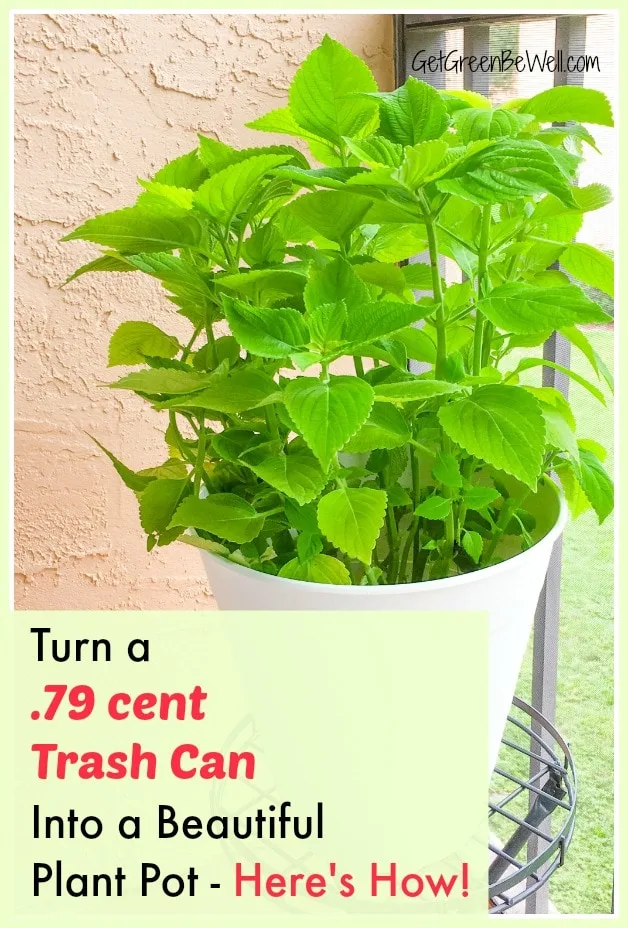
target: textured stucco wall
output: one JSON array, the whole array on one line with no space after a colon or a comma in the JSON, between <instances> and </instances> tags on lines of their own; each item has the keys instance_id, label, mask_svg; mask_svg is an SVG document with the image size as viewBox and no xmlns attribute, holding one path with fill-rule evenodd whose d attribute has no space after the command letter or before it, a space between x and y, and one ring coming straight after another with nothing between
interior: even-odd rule
<instances>
[{"instance_id":1,"label":"textured stucco wall","mask_svg":"<svg viewBox=\"0 0 628 928\"><path fill-rule=\"evenodd\" d=\"M58 284L96 250L83 243L59 244L59 238L90 215L128 205L137 196L136 177L146 177L167 160L194 147L197 130L237 145L266 144L273 138L242 128L255 115L281 105L295 68L327 31L366 59L384 90L392 85L392 17L382 15L18 15L15 22L16 236L15 309L16 386L15 595L17 609L158 609L211 607L213 603L196 552L178 544L147 555L133 497L84 433L92 433L133 467L151 466L164 452L158 420L139 399L97 386L106 378L106 345L117 324L129 318L163 321L172 314L158 284L138 275L87 275L61 291ZM177 332L177 316L165 327Z\"/></svg>"}]
</instances>

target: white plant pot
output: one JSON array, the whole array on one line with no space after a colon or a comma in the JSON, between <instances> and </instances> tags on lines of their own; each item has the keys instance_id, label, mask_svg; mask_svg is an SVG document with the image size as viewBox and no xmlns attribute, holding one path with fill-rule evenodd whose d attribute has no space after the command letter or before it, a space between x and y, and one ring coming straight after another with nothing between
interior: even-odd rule
<instances>
[{"instance_id":1,"label":"white plant pot","mask_svg":"<svg viewBox=\"0 0 628 928\"><path fill-rule=\"evenodd\" d=\"M381 586L339 586L292 580L261 573L206 552L201 551L209 582L220 610L308 610L481 611L488 612L488 635L489 639L488 726L489 772L495 765L506 720L531 631L534 616L554 545L565 527L568 512L564 497L549 479L535 496L533 502L537 522L544 523L545 534L527 550L500 563L465 575L416 583ZM307 651L305 638L302 650Z\"/></svg>"}]
</instances>

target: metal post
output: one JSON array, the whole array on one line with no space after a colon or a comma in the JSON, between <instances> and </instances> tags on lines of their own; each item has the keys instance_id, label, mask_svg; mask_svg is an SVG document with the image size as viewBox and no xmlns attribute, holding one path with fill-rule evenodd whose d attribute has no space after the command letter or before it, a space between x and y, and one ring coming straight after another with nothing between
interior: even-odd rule
<instances>
[{"instance_id":1,"label":"metal post","mask_svg":"<svg viewBox=\"0 0 628 928\"><path fill-rule=\"evenodd\" d=\"M536 611L534 629L532 686L531 703L551 722L555 722L559 632L561 572L562 562L562 538L555 544L546 578ZM565 60L569 54L584 54L586 41L586 16L560 16L556 18L555 51L562 50ZM543 357L565 367L570 366L570 343L558 333L554 333L544 344ZM526 899L526 914L547 914L549 907L548 884ZM568 392L569 377L560 372L546 366L543 370L543 385L556 388L566 396ZM582 75L554 72L554 87L568 83L582 84ZM528 846L528 860L533 859L542 849L543 841L532 834ZM534 776L539 771L539 762L532 759L530 763L530 775Z\"/></svg>"}]
</instances>

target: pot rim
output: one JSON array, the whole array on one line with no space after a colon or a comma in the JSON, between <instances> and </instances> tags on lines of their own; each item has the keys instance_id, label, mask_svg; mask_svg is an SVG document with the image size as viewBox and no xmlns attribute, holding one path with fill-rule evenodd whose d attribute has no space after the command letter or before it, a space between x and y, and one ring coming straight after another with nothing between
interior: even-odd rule
<instances>
[{"instance_id":1,"label":"pot rim","mask_svg":"<svg viewBox=\"0 0 628 928\"><path fill-rule=\"evenodd\" d=\"M363 595L367 589L370 595L378 596L395 595L421 590L430 592L448 589L494 577L512 569L515 563L520 567L522 559L529 558L530 553L541 546L553 546L564 530L569 514L565 497L559 486L549 478L545 485L552 488L558 499L559 508L556 520L550 530L531 547L497 564L458 576L401 584L370 586L323 584L315 582L297 580L264 573L229 560L206 550L200 549L203 556L217 562L235 574L247 577L253 575L258 582L309 589L314 593L325 589L341 596Z\"/></svg>"}]
</instances>

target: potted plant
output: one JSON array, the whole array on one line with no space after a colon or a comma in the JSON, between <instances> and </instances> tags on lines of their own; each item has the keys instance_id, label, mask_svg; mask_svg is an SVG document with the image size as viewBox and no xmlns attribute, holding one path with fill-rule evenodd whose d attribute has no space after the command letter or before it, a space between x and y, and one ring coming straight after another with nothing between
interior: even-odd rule
<instances>
[{"instance_id":1,"label":"potted plant","mask_svg":"<svg viewBox=\"0 0 628 928\"><path fill-rule=\"evenodd\" d=\"M612 261L591 246L574 242L585 212L608 204L611 192L603 185L575 186L583 147L596 145L585 124L613 125L610 107L602 92L562 86L494 108L485 97L468 91L440 92L412 77L392 93L380 93L366 64L328 36L299 67L290 88L288 106L263 115L249 126L298 138L300 146L276 145L239 150L200 134L198 148L168 163L142 186L134 206L89 219L66 237L104 245L104 253L75 272L144 272L161 281L173 310L191 323L185 343L168 333L167 306L158 321L124 321L111 337L108 366L133 368L108 386L133 392L164 415L164 460L134 473L104 448L121 478L136 495L149 549L177 541L199 547L220 609L481 609L490 612L492 741L498 743L553 544L565 526L566 500L574 516L591 506L602 521L612 509L612 483L603 466L604 451L594 440L578 439L571 406L557 389L532 384L528 370L559 366L542 358L541 344L557 330L588 358L594 376L611 378L580 326L609 319L572 278L612 294ZM569 370L562 371L603 401L600 388ZM457 282L443 280L443 259L459 270ZM310 167L304 149L322 166ZM422 252L427 259L403 264Z\"/></svg>"}]
</instances>

